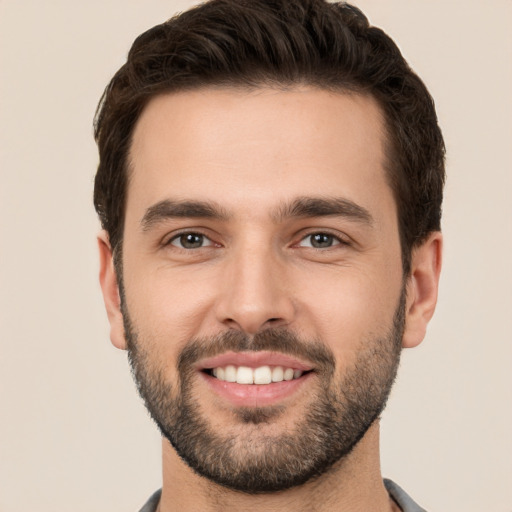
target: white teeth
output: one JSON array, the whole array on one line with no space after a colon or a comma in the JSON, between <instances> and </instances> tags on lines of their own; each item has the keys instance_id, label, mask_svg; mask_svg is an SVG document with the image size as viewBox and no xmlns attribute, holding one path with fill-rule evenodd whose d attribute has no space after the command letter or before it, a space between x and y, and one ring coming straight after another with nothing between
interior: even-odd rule
<instances>
[{"instance_id":1,"label":"white teeth","mask_svg":"<svg viewBox=\"0 0 512 512\"><path fill-rule=\"evenodd\" d=\"M272 382L272 372L269 366L261 366L263 367L259 367L254 370L254 383L257 384L268 384Z\"/></svg>"},{"instance_id":2,"label":"white teeth","mask_svg":"<svg viewBox=\"0 0 512 512\"><path fill-rule=\"evenodd\" d=\"M294 370L290 368L287 368L284 372L284 380L288 381L293 379L294 375Z\"/></svg>"},{"instance_id":3,"label":"white teeth","mask_svg":"<svg viewBox=\"0 0 512 512\"><path fill-rule=\"evenodd\" d=\"M252 369L248 367L240 366L238 369L236 377L236 382L239 384L253 384L254 382L254 373Z\"/></svg>"},{"instance_id":4,"label":"white teeth","mask_svg":"<svg viewBox=\"0 0 512 512\"><path fill-rule=\"evenodd\" d=\"M228 382L236 382L237 378L237 371L236 367L232 365L228 365L225 369L225 375L224 380Z\"/></svg>"},{"instance_id":5,"label":"white teeth","mask_svg":"<svg viewBox=\"0 0 512 512\"><path fill-rule=\"evenodd\" d=\"M291 368L284 368L280 366L271 367L266 365L254 369L249 367L241 366L237 367L233 365L228 365L225 367L217 367L212 370L212 374L220 380L228 382L235 382L239 384L269 384L273 382L277 382L288 381L299 378L303 375L303 371Z\"/></svg>"},{"instance_id":6,"label":"white teeth","mask_svg":"<svg viewBox=\"0 0 512 512\"><path fill-rule=\"evenodd\" d=\"M281 382L284 378L284 372L282 367L278 366L276 367L274 367L272 371L272 382Z\"/></svg>"}]
</instances>

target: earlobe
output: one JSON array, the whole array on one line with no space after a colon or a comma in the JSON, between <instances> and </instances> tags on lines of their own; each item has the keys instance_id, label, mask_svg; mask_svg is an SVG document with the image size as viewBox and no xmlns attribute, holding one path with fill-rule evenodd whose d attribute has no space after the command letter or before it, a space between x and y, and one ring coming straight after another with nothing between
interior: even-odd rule
<instances>
[{"instance_id":1,"label":"earlobe","mask_svg":"<svg viewBox=\"0 0 512 512\"><path fill-rule=\"evenodd\" d=\"M118 284L117 277L114 265L112 251L107 232L103 230L97 236L100 261L100 267L99 278L107 314L110 325L110 338L113 345L120 349L126 349L126 345Z\"/></svg>"},{"instance_id":2,"label":"earlobe","mask_svg":"<svg viewBox=\"0 0 512 512\"><path fill-rule=\"evenodd\" d=\"M419 345L425 337L428 323L432 317L436 307L439 281L442 261L442 234L437 231L432 233L422 245L413 250L411 261L411 270L407 282L406 314L404 335L402 344L404 348L410 348Z\"/></svg>"}]
</instances>

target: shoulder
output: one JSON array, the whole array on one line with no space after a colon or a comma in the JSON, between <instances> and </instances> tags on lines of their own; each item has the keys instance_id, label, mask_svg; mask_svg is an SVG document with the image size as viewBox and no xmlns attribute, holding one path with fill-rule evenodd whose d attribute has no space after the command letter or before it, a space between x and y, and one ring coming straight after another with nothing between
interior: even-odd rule
<instances>
[{"instance_id":1,"label":"shoulder","mask_svg":"<svg viewBox=\"0 0 512 512\"><path fill-rule=\"evenodd\" d=\"M403 512L426 512L426 510L421 507L416 503L412 499L404 490L395 483L388 479L384 479L384 484L389 494L395 501L399 506Z\"/></svg>"},{"instance_id":2,"label":"shoulder","mask_svg":"<svg viewBox=\"0 0 512 512\"><path fill-rule=\"evenodd\" d=\"M140 510L139 512L155 512L159 503L161 494L161 489L154 493Z\"/></svg>"}]
</instances>

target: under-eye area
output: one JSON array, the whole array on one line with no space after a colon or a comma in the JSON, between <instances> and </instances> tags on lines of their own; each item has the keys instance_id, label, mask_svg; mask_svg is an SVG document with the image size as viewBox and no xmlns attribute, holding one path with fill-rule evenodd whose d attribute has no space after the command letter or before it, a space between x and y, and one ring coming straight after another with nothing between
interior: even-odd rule
<instances>
[{"instance_id":1,"label":"under-eye area","mask_svg":"<svg viewBox=\"0 0 512 512\"><path fill-rule=\"evenodd\" d=\"M254 384L261 385L294 380L298 379L311 372L288 367L280 366L270 366L266 365L255 368L244 366L227 365L213 368L203 369L205 373L222 381L241 384Z\"/></svg>"}]
</instances>

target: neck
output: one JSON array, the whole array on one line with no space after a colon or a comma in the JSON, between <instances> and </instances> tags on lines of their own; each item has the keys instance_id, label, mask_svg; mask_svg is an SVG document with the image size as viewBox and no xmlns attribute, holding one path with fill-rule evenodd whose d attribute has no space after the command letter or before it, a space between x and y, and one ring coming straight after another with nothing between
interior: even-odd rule
<instances>
[{"instance_id":1,"label":"neck","mask_svg":"<svg viewBox=\"0 0 512 512\"><path fill-rule=\"evenodd\" d=\"M303 485L275 493L250 495L224 488L196 474L181 460L167 440L163 439L163 482L162 495L158 512L186 512L200 510L206 512L221 510L227 512L243 510L250 512L269 511L309 512L314 509L322 512L347 511L354 512L371 510L390 511L397 510L384 487L380 471L379 442L379 425L376 421L349 455L323 475Z\"/></svg>"}]
</instances>

